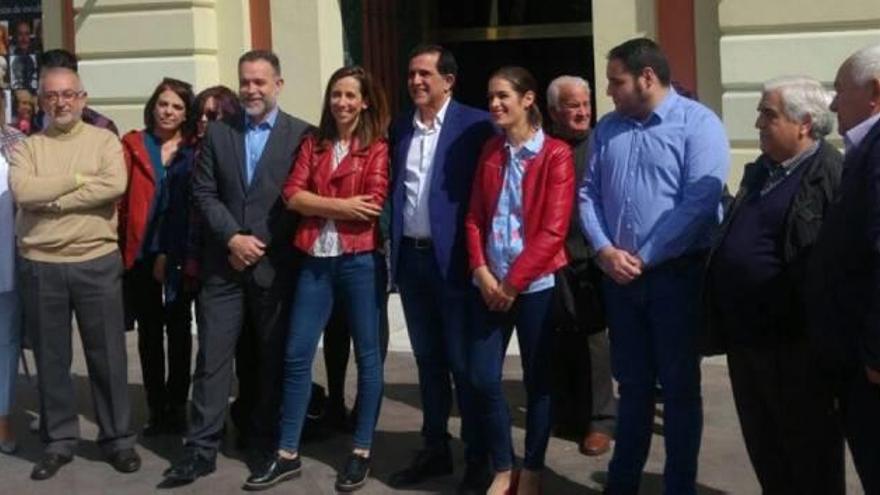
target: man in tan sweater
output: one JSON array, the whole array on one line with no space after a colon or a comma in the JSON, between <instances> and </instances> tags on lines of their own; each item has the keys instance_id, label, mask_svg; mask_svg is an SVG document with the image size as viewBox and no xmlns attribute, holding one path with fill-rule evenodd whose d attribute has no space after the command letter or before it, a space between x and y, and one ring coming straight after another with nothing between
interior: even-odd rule
<instances>
[{"instance_id":1,"label":"man in tan sweater","mask_svg":"<svg viewBox=\"0 0 880 495\"><path fill-rule=\"evenodd\" d=\"M72 459L79 435L74 387L70 373L71 353L71 312L75 313L88 368L99 433L97 440L115 469L125 473L138 471L141 460L133 448L135 437L130 427L131 409L128 395L127 366L121 280L122 265L117 246L117 223L115 202L125 191L127 179L121 145L112 133L83 123L81 117L86 101L86 93L76 72L65 69L51 69L42 75L39 95L41 104L51 122L45 132L28 137L14 152L10 169L10 189L19 208L16 225L19 252L22 258L19 273L26 325L36 356L40 397L40 434L47 446L43 457L34 467L31 477L36 480L48 479Z\"/></svg>"}]
</instances>

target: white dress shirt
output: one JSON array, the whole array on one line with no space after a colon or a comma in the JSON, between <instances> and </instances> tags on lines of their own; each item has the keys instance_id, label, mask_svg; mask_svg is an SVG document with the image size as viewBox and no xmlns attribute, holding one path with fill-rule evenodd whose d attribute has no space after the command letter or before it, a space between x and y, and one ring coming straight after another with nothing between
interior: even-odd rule
<instances>
[{"instance_id":1,"label":"white dress shirt","mask_svg":"<svg viewBox=\"0 0 880 495\"><path fill-rule=\"evenodd\" d=\"M318 237L312 247L311 255L315 257L334 257L343 254L342 247L338 233L333 219L326 219L321 231ZM349 151L349 146L337 141L333 145L333 158L331 167L331 174L336 170Z\"/></svg>"},{"instance_id":2,"label":"white dress shirt","mask_svg":"<svg viewBox=\"0 0 880 495\"><path fill-rule=\"evenodd\" d=\"M410 238L426 239L431 237L431 232L429 210L429 201L432 171L437 144L451 97L448 98L434 118L430 126L423 124L419 118L420 113L417 109L413 118L414 132L407 155L404 179L405 197L405 203L403 211L403 235Z\"/></svg>"}]
</instances>

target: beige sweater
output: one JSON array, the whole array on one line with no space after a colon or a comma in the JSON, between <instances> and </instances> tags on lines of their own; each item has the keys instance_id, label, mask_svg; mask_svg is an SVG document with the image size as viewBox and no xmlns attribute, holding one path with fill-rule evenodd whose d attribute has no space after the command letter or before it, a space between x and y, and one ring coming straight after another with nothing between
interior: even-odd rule
<instances>
[{"instance_id":1,"label":"beige sweater","mask_svg":"<svg viewBox=\"0 0 880 495\"><path fill-rule=\"evenodd\" d=\"M27 138L14 152L10 166L9 180L14 199L19 208L16 221L19 253L27 260L46 262L79 262L94 259L117 250L117 224L116 201L126 190L127 176L121 144L115 135L106 130L79 122L66 132L51 128Z\"/></svg>"}]
</instances>

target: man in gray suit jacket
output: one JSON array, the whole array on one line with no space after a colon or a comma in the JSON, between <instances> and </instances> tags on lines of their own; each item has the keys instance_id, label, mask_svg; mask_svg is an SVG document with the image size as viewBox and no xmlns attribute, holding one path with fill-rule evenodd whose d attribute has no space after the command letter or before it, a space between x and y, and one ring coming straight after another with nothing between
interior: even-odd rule
<instances>
[{"instance_id":1,"label":"man in gray suit jacket","mask_svg":"<svg viewBox=\"0 0 880 495\"><path fill-rule=\"evenodd\" d=\"M280 193L288 174L301 137L309 125L281 111L277 105L277 97L283 86L278 57L270 51L253 50L239 58L239 96L246 116L241 121L213 123L207 130L193 180L193 196L204 222L205 235L202 262L202 288L199 298L199 347L194 377L191 415L184 456L164 473L166 486L185 484L214 471L231 383L236 342L242 330L255 333L257 374L254 411L249 432L255 448L272 451L277 440L283 354L295 259L291 241L296 219L285 208Z\"/></svg>"}]
</instances>

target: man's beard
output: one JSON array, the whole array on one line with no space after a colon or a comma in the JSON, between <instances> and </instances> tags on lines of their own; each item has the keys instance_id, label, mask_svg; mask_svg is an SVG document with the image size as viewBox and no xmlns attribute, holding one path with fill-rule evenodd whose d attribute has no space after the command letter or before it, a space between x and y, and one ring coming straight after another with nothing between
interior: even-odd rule
<instances>
[{"instance_id":1,"label":"man's beard","mask_svg":"<svg viewBox=\"0 0 880 495\"><path fill-rule=\"evenodd\" d=\"M260 103L251 106L247 105L243 105L244 110L247 115L252 117L255 116L260 116L264 115L268 113L274 108L276 104L276 100L263 98L258 102Z\"/></svg>"},{"instance_id":2,"label":"man's beard","mask_svg":"<svg viewBox=\"0 0 880 495\"><path fill-rule=\"evenodd\" d=\"M81 118L81 113L71 112L64 116L63 122L60 121L55 117L48 114L47 113L48 127L56 128L62 130L68 130L74 126Z\"/></svg>"}]
</instances>

